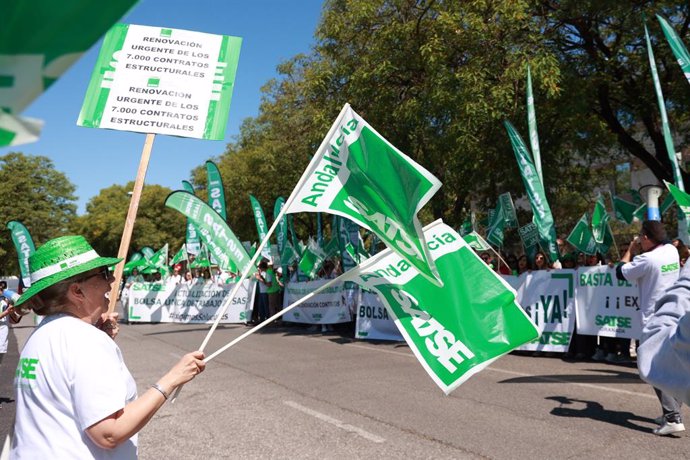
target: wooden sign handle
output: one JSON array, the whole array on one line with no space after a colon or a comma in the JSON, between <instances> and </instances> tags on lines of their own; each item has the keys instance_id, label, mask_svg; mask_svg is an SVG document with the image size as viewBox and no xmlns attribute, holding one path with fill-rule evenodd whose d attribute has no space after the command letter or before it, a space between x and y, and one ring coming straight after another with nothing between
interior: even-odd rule
<instances>
[{"instance_id":1,"label":"wooden sign handle","mask_svg":"<svg viewBox=\"0 0 690 460\"><path fill-rule=\"evenodd\" d=\"M138 209L142 191L153 145L155 138L155 134L147 134L142 152L138 170L131 198L128 212L117 257L124 259L115 267L115 279L110 292L108 314L114 311L117 300L119 288L122 278L124 268Z\"/></svg>"}]
</instances>

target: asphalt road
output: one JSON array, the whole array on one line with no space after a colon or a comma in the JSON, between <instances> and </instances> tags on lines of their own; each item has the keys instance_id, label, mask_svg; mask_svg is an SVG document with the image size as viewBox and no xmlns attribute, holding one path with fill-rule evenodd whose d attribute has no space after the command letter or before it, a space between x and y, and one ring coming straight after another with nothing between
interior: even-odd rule
<instances>
[{"instance_id":1,"label":"asphalt road","mask_svg":"<svg viewBox=\"0 0 690 460\"><path fill-rule=\"evenodd\" d=\"M506 355L446 397L429 378L405 344L355 341L343 331L325 335L294 326L269 328L252 335L211 362L204 373L185 387L175 405L168 402L139 435L141 459L242 458L436 458L488 458L511 459L558 458L675 458L690 451L689 435L662 439L651 434L654 418L660 415L659 404L651 388L639 380L636 367L595 363L566 363L559 359ZM158 379L183 354L198 347L208 328L202 325L143 324L122 326L118 342L141 392ZM2 440L10 430L15 406L9 401L17 347L22 345L32 328L14 328L8 355L0 368L0 397L4 400L0 414ZM229 325L218 328L207 349L210 353L248 329L242 325Z\"/></svg>"}]
</instances>

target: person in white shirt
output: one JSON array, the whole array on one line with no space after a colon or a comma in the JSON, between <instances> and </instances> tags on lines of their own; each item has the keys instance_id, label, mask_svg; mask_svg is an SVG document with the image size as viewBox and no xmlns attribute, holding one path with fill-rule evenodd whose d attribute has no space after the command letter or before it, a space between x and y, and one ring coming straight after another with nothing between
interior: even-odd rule
<instances>
[{"instance_id":1,"label":"person in white shirt","mask_svg":"<svg viewBox=\"0 0 690 460\"><path fill-rule=\"evenodd\" d=\"M15 376L16 412L11 459L60 458L133 459L137 457L137 433L164 403L171 392L204 370L203 352L193 352L186 355L142 395L137 395L136 385L123 360L120 349L113 340L118 331L117 314L108 313L108 295L114 278L108 269L122 259L100 257L82 236L64 236L49 241L30 256L31 285L16 302L17 306L26 305L45 318L28 339L22 351Z\"/></svg>"},{"instance_id":2,"label":"person in white shirt","mask_svg":"<svg viewBox=\"0 0 690 460\"><path fill-rule=\"evenodd\" d=\"M180 264L176 264L173 268L173 273L169 276L167 277L166 282L167 285L174 285L172 286L179 284L183 282L183 278L180 272L182 267Z\"/></svg>"},{"instance_id":3,"label":"person in white shirt","mask_svg":"<svg viewBox=\"0 0 690 460\"><path fill-rule=\"evenodd\" d=\"M640 234L630 243L628 248L616 270L617 277L622 280L638 282L640 309L643 329L655 314L655 304L669 288L675 284L679 277L680 267L678 251L668 240L662 223L658 221L647 220L642 223ZM680 413L681 404L677 399L655 387L655 392L661 403L663 415L659 420L659 427L653 430L654 434L665 435L681 432L685 430Z\"/></svg>"}]
</instances>

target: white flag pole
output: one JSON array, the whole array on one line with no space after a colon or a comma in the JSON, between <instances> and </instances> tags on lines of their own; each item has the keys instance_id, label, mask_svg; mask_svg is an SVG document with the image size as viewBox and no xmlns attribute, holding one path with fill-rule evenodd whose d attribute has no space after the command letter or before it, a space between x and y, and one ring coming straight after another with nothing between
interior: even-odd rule
<instances>
[{"instance_id":1,"label":"white flag pole","mask_svg":"<svg viewBox=\"0 0 690 460\"><path fill-rule=\"evenodd\" d=\"M261 254L261 251L265 246L281 220L286 213L300 190L318 164L320 157L319 153L325 148L333 134L336 130L347 109L349 108L349 104L345 104L335 121L332 125L305 171L278 214L263 240L257 248L254 255L243 271L240 278L231 293L226 299L217 315L216 319L210 329L203 341L199 350L203 352L211 336L216 329L222 317L225 313L243 281L247 278L249 272ZM174 402L183 386L179 386L172 398Z\"/></svg>"}]
</instances>

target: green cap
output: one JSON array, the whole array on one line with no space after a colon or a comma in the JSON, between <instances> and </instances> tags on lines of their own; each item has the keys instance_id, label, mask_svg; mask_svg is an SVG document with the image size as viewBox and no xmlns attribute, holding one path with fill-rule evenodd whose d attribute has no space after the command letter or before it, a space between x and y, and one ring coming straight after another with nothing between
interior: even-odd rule
<instances>
[{"instance_id":1,"label":"green cap","mask_svg":"<svg viewBox=\"0 0 690 460\"><path fill-rule=\"evenodd\" d=\"M64 280L99 267L110 266L118 263L123 259L100 257L83 236L64 236L50 240L33 253L29 259L29 265L31 281L31 285L14 304L18 306L46 288Z\"/></svg>"}]
</instances>

